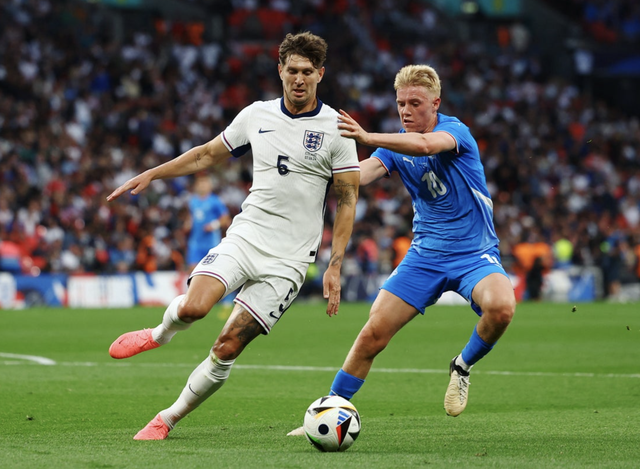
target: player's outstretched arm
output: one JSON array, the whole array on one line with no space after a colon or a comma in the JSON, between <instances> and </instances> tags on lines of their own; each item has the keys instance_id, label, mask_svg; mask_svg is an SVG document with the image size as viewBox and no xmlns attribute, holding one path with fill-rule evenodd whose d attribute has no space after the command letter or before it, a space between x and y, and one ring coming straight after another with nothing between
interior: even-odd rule
<instances>
[{"instance_id":1,"label":"player's outstretched arm","mask_svg":"<svg viewBox=\"0 0 640 469\"><path fill-rule=\"evenodd\" d=\"M332 316L338 313L340 303L341 283L341 267L348 242L352 233L359 187L359 172L353 171L334 175L334 182L333 186L338 200L333 229L332 251L328 267L323 277L323 292L324 298L328 299L327 314Z\"/></svg>"},{"instance_id":2,"label":"player's outstretched arm","mask_svg":"<svg viewBox=\"0 0 640 469\"><path fill-rule=\"evenodd\" d=\"M153 180L177 177L195 173L196 172L213 166L229 158L231 154L223 143L220 134L212 140L202 145L194 147L176 158L153 168L149 169L129 180L113 191L107 198L108 201L112 201L127 191L131 191L131 194L136 195L146 188Z\"/></svg>"},{"instance_id":3,"label":"player's outstretched arm","mask_svg":"<svg viewBox=\"0 0 640 469\"><path fill-rule=\"evenodd\" d=\"M363 130L361 126L345 111L340 110L339 122L338 127L341 131L341 135L345 137L355 139L358 143L369 146L382 147L401 154L409 156L423 156L434 155L443 152L456 149L456 142L453 136L447 132L442 131L422 133L417 132L395 133L369 133Z\"/></svg>"}]
</instances>

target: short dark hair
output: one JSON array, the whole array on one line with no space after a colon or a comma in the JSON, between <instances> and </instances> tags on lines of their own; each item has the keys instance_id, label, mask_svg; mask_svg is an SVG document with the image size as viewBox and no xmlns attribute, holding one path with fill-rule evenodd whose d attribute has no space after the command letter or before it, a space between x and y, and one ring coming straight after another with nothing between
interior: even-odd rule
<instances>
[{"instance_id":1,"label":"short dark hair","mask_svg":"<svg viewBox=\"0 0 640 469\"><path fill-rule=\"evenodd\" d=\"M321 69L326 59L326 55L328 46L324 39L307 31L295 35L288 33L279 48L279 58L280 64L285 65L288 58L292 55L297 55L309 59L316 69Z\"/></svg>"}]
</instances>

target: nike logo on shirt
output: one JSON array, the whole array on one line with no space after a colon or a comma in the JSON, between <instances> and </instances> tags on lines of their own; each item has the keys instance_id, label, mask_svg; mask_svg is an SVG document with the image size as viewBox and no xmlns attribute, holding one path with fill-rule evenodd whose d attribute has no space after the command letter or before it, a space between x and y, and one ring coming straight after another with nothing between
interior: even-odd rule
<instances>
[{"instance_id":1,"label":"nike logo on shirt","mask_svg":"<svg viewBox=\"0 0 640 469\"><path fill-rule=\"evenodd\" d=\"M259 134L271 132L275 131L275 129L265 130L264 131L261 127L259 130Z\"/></svg>"}]
</instances>

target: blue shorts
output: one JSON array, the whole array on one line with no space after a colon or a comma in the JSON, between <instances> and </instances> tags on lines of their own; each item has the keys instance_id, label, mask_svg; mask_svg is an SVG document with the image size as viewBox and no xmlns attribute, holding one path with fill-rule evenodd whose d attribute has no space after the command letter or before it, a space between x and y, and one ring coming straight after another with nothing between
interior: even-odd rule
<instances>
[{"instance_id":1,"label":"blue shorts","mask_svg":"<svg viewBox=\"0 0 640 469\"><path fill-rule=\"evenodd\" d=\"M186 259L188 267L189 266L198 264L208 253L213 246L209 245L210 244L205 245L203 244L189 243L187 247L187 254Z\"/></svg>"},{"instance_id":2,"label":"blue shorts","mask_svg":"<svg viewBox=\"0 0 640 469\"><path fill-rule=\"evenodd\" d=\"M428 257L418 254L414 248L410 248L403 260L380 288L390 292L416 308L423 315L425 308L435 303L445 291L455 291L466 299L476 313L480 316L482 312L472 299L472 292L477 283L485 277L493 273L500 273L508 277L500 262L500 255L497 247L493 247L480 254L476 254L454 256L445 259Z\"/></svg>"}]
</instances>

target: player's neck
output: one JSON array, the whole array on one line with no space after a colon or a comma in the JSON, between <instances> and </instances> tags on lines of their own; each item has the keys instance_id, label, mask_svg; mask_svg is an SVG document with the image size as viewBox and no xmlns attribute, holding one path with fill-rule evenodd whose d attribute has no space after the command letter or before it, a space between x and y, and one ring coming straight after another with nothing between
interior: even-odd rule
<instances>
[{"instance_id":1,"label":"player's neck","mask_svg":"<svg viewBox=\"0 0 640 469\"><path fill-rule=\"evenodd\" d=\"M428 125L426 129L423 133L428 133L432 132L437 125L438 123L438 115L436 114L433 119L432 122Z\"/></svg>"},{"instance_id":2,"label":"player's neck","mask_svg":"<svg viewBox=\"0 0 640 469\"><path fill-rule=\"evenodd\" d=\"M288 100L286 96L284 98L284 106L291 114L296 115L306 113L315 110L318 105L318 100L315 96L314 99L303 106L296 106Z\"/></svg>"}]
</instances>

